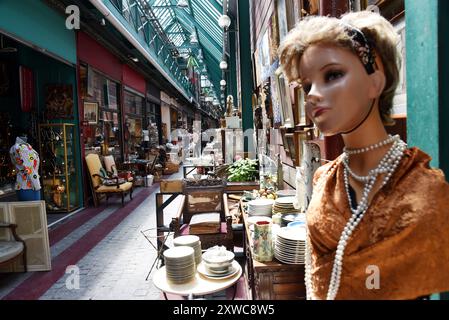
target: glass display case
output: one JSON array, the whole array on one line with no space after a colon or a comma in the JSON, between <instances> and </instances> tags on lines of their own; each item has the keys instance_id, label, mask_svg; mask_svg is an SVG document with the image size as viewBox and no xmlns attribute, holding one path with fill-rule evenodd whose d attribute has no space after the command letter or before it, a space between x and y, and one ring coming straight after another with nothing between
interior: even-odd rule
<instances>
[{"instance_id":1,"label":"glass display case","mask_svg":"<svg viewBox=\"0 0 449 320\"><path fill-rule=\"evenodd\" d=\"M69 212L79 208L79 191L78 178L79 173L76 169L76 141L75 126L72 124L62 123L54 124L39 124L40 168L42 183L43 200L45 200L47 212Z\"/></svg>"}]
</instances>

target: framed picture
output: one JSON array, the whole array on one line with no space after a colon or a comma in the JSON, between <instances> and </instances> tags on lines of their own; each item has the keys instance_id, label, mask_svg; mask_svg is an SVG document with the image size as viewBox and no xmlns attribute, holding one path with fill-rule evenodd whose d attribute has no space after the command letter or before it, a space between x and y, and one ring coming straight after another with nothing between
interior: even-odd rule
<instances>
[{"instance_id":1,"label":"framed picture","mask_svg":"<svg viewBox=\"0 0 449 320\"><path fill-rule=\"evenodd\" d=\"M294 118L292 106L290 96L290 90L285 77L281 70L277 70L275 79L276 83L276 89L279 103L281 111L282 120L281 121L283 126L287 128L293 128L295 124L294 123Z\"/></svg>"},{"instance_id":2,"label":"framed picture","mask_svg":"<svg viewBox=\"0 0 449 320\"><path fill-rule=\"evenodd\" d=\"M311 120L307 117L305 107L305 99L304 92L301 85L299 85L294 88L295 109L297 117L296 120L296 125L300 126L301 127L309 126L313 124Z\"/></svg>"},{"instance_id":3,"label":"framed picture","mask_svg":"<svg viewBox=\"0 0 449 320\"><path fill-rule=\"evenodd\" d=\"M285 136L285 143L289 152L289 155L294 165L296 166L297 163L298 151L295 145L295 134L293 133L286 133ZM285 149L285 144L284 147Z\"/></svg>"},{"instance_id":4,"label":"framed picture","mask_svg":"<svg viewBox=\"0 0 449 320\"><path fill-rule=\"evenodd\" d=\"M302 159L304 155L304 142L307 141L313 140L313 128L307 128L306 130L300 131L296 131L294 134L294 143L296 151L296 155L295 164L296 166L300 166Z\"/></svg>"},{"instance_id":5,"label":"framed picture","mask_svg":"<svg viewBox=\"0 0 449 320\"><path fill-rule=\"evenodd\" d=\"M279 39L281 42L286 35L287 35L288 31L287 19L286 12L286 0L278 0L277 3L277 17L279 29Z\"/></svg>"},{"instance_id":6,"label":"framed picture","mask_svg":"<svg viewBox=\"0 0 449 320\"><path fill-rule=\"evenodd\" d=\"M98 103L96 102L84 102L84 121L87 121L89 125L90 124L97 124L98 122Z\"/></svg>"},{"instance_id":7,"label":"framed picture","mask_svg":"<svg viewBox=\"0 0 449 320\"><path fill-rule=\"evenodd\" d=\"M399 82L393 100L393 106L392 115L402 115L407 114L407 106L406 83L406 59L405 24L405 16L394 25L394 27L399 36L399 41L397 45L397 49L401 58Z\"/></svg>"},{"instance_id":8,"label":"framed picture","mask_svg":"<svg viewBox=\"0 0 449 320\"><path fill-rule=\"evenodd\" d=\"M46 85L46 95L45 99L46 109L46 115L47 119L74 119L73 109L74 105L73 98L73 86L70 84L66 85L64 84L58 84L54 85Z\"/></svg>"},{"instance_id":9,"label":"framed picture","mask_svg":"<svg viewBox=\"0 0 449 320\"><path fill-rule=\"evenodd\" d=\"M303 17L311 15L317 15L319 14L320 2L319 0L301 0L301 17Z\"/></svg>"}]
</instances>

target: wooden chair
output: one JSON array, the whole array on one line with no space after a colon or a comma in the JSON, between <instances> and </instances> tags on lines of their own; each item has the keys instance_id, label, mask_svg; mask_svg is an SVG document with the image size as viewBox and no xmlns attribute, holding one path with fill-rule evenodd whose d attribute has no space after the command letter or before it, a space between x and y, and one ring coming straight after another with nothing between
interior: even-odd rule
<instances>
[{"instance_id":1,"label":"wooden chair","mask_svg":"<svg viewBox=\"0 0 449 320\"><path fill-rule=\"evenodd\" d=\"M113 178L109 178L106 173L106 171L103 167L98 154L90 154L86 156L86 161L89 172L94 202L95 207L97 207L103 195L106 196L107 201L110 195L120 195L122 199L122 206L124 206L124 198L129 192L130 196L130 199L132 199L133 183L125 180L125 179L117 177Z\"/></svg>"},{"instance_id":2,"label":"wooden chair","mask_svg":"<svg viewBox=\"0 0 449 320\"><path fill-rule=\"evenodd\" d=\"M0 265L8 264L12 262L21 255L23 260L24 272L27 272L26 249L26 243L17 235L16 231L17 225L10 223L4 223L0 222L0 229L9 229L11 232L14 239L12 240L4 240L0 241Z\"/></svg>"},{"instance_id":3,"label":"wooden chair","mask_svg":"<svg viewBox=\"0 0 449 320\"><path fill-rule=\"evenodd\" d=\"M117 177L122 178L128 181L129 182L133 182L134 180L133 172L132 172L128 170L118 170L113 155L107 155L109 156L104 156L103 159L105 166L106 171L108 174L110 178L115 178Z\"/></svg>"},{"instance_id":4,"label":"wooden chair","mask_svg":"<svg viewBox=\"0 0 449 320\"><path fill-rule=\"evenodd\" d=\"M180 206L176 215L172 220L171 227L174 232L174 236L194 234L200 237L202 249L206 249L216 245L224 245L228 250L233 251L234 247L233 241L232 220L232 216L228 210L227 195L224 191L225 189L225 184L222 180L216 179L221 182L214 185L208 185L207 182L203 185L195 185L195 181L188 179L183 179L183 193ZM192 217L212 213L219 213L219 225L218 230L206 233L202 233L191 232L190 228L190 224Z\"/></svg>"}]
</instances>

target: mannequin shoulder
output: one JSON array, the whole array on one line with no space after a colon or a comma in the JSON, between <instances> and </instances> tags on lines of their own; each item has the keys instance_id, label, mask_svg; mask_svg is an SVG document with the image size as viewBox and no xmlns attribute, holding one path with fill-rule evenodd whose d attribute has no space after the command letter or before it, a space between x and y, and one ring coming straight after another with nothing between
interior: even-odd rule
<instances>
[{"instance_id":1,"label":"mannequin shoulder","mask_svg":"<svg viewBox=\"0 0 449 320\"><path fill-rule=\"evenodd\" d=\"M321 166L315 171L313 179L313 184L315 185L321 177L330 171L335 166L340 162L340 157L338 157L338 158L325 164Z\"/></svg>"}]
</instances>

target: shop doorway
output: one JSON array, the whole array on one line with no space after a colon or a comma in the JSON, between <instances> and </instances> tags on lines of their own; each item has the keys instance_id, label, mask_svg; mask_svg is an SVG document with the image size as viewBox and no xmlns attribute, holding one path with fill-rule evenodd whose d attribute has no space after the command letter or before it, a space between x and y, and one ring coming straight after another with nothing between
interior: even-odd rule
<instances>
[{"instance_id":1,"label":"shop doorway","mask_svg":"<svg viewBox=\"0 0 449 320\"><path fill-rule=\"evenodd\" d=\"M79 148L79 133L77 112L76 79L76 69L71 64L36 50L36 46L25 44L5 35L0 33L0 202L18 201L15 191L16 169L10 160L9 150L14 144L19 134L26 134L28 143L39 153L40 162L39 171L41 186L41 199L45 200L47 213L58 213L53 217L47 218L49 224L63 215L82 207Z\"/></svg>"}]
</instances>

